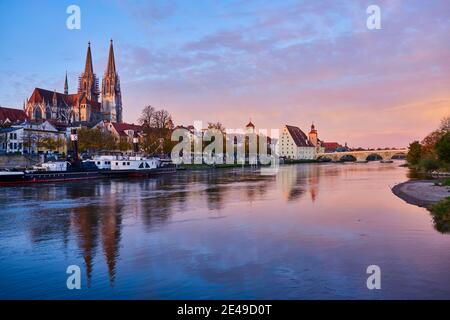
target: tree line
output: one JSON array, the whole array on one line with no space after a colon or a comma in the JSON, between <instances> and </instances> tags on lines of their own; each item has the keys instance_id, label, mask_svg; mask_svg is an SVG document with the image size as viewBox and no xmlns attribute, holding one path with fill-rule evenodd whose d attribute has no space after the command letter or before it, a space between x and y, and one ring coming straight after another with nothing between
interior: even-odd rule
<instances>
[{"instance_id":1,"label":"tree line","mask_svg":"<svg viewBox=\"0 0 450 320\"><path fill-rule=\"evenodd\" d=\"M441 170L446 171L450 171L450 117L445 117L441 122L440 127L426 136L422 141L415 141L410 144L407 158L408 165L415 168L426 171Z\"/></svg>"}]
</instances>

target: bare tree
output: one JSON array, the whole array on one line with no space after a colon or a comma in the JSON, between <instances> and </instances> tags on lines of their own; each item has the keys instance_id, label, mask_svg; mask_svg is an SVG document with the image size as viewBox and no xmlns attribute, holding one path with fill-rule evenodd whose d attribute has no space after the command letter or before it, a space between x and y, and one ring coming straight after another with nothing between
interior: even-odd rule
<instances>
[{"instance_id":1,"label":"bare tree","mask_svg":"<svg viewBox=\"0 0 450 320\"><path fill-rule=\"evenodd\" d=\"M141 113L141 115L138 120L138 122L142 125L150 125L153 121L154 115L156 111L155 110L151 105L145 106Z\"/></svg>"},{"instance_id":2,"label":"bare tree","mask_svg":"<svg viewBox=\"0 0 450 320\"><path fill-rule=\"evenodd\" d=\"M218 122L214 123L210 122L208 122L208 129L215 129L219 131L223 134L224 134L226 130L224 126L223 127L222 123Z\"/></svg>"},{"instance_id":3,"label":"bare tree","mask_svg":"<svg viewBox=\"0 0 450 320\"><path fill-rule=\"evenodd\" d=\"M150 124L151 127L159 129L173 129L173 122L170 113L166 110L162 109L157 111L156 111L153 116L152 122Z\"/></svg>"},{"instance_id":4,"label":"bare tree","mask_svg":"<svg viewBox=\"0 0 450 320\"><path fill-rule=\"evenodd\" d=\"M32 129L26 130L24 128L23 143L24 149L27 149L27 153L30 154L32 153L35 148L37 150L40 139L39 135L35 132L31 130Z\"/></svg>"}]
</instances>

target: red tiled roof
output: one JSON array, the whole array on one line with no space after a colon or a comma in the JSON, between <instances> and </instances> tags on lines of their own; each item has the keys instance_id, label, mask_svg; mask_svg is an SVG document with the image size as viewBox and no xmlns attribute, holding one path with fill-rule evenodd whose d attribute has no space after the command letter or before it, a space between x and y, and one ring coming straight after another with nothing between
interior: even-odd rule
<instances>
[{"instance_id":1,"label":"red tiled roof","mask_svg":"<svg viewBox=\"0 0 450 320\"><path fill-rule=\"evenodd\" d=\"M114 128L117 133L121 136L128 136L126 132L124 131L128 130L131 130L137 132L139 132L143 130L142 126L133 124L123 123L111 122L111 124Z\"/></svg>"},{"instance_id":2,"label":"red tiled roof","mask_svg":"<svg viewBox=\"0 0 450 320\"><path fill-rule=\"evenodd\" d=\"M23 110L10 108L0 107L0 123L4 123L8 118L10 122L14 123L18 122L22 122L28 119L28 118L26 114Z\"/></svg>"},{"instance_id":3,"label":"red tiled roof","mask_svg":"<svg viewBox=\"0 0 450 320\"><path fill-rule=\"evenodd\" d=\"M295 143L298 147L314 147L314 146L308 139L308 138L304 132L299 128L294 126L286 125L286 127L288 130Z\"/></svg>"},{"instance_id":4,"label":"red tiled roof","mask_svg":"<svg viewBox=\"0 0 450 320\"><path fill-rule=\"evenodd\" d=\"M322 146L324 147L326 152L333 151L342 146L339 143L335 142L322 142Z\"/></svg>"},{"instance_id":5,"label":"red tiled roof","mask_svg":"<svg viewBox=\"0 0 450 320\"><path fill-rule=\"evenodd\" d=\"M133 124L123 123L112 122L111 124L112 124L117 132L128 130L138 131L142 131L142 126Z\"/></svg>"},{"instance_id":6,"label":"red tiled roof","mask_svg":"<svg viewBox=\"0 0 450 320\"><path fill-rule=\"evenodd\" d=\"M101 107L101 103L91 100L87 99L85 95L81 93L69 94L65 94L40 88L35 88L28 102L35 103L41 103L43 99L50 104L53 100L54 95L56 95L57 105L60 106L76 106L79 102L88 104L96 111L100 111Z\"/></svg>"}]
</instances>

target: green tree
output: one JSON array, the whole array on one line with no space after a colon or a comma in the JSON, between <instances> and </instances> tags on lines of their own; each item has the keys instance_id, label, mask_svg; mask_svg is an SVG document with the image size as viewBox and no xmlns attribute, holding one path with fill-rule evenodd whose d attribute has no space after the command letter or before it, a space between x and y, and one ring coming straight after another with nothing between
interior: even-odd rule
<instances>
[{"instance_id":1,"label":"green tree","mask_svg":"<svg viewBox=\"0 0 450 320\"><path fill-rule=\"evenodd\" d=\"M422 157L422 147L419 141L413 141L409 146L409 150L407 156L407 160L409 164L413 165L417 165L420 161Z\"/></svg>"},{"instance_id":2,"label":"green tree","mask_svg":"<svg viewBox=\"0 0 450 320\"><path fill-rule=\"evenodd\" d=\"M125 138L121 138L117 144L117 146L116 146L118 150L123 151L123 152L128 151L132 149L132 144Z\"/></svg>"},{"instance_id":3,"label":"green tree","mask_svg":"<svg viewBox=\"0 0 450 320\"><path fill-rule=\"evenodd\" d=\"M116 149L116 145L114 137L112 134L99 128L90 129L83 127L77 130L78 136L78 148L80 152L85 152L92 153L100 151L110 151Z\"/></svg>"},{"instance_id":4,"label":"green tree","mask_svg":"<svg viewBox=\"0 0 450 320\"><path fill-rule=\"evenodd\" d=\"M438 169L440 167L438 161L432 158L424 158L426 159L421 159L419 163L419 166L428 172L431 171Z\"/></svg>"},{"instance_id":5,"label":"green tree","mask_svg":"<svg viewBox=\"0 0 450 320\"><path fill-rule=\"evenodd\" d=\"M450 131L448 131L436 142L435 149L439 159L447 163L450 163Z\"/></svg>"}]
</instances>

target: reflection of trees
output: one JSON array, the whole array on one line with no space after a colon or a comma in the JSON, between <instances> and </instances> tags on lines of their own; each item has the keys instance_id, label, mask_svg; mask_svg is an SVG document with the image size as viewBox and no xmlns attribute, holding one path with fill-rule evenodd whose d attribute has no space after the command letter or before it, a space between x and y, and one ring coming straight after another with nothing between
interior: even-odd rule
<instances>
[{"instance_id":1,"label":"reflection of trees","mask_svg":"<svg viewBox=\"0 0 450 320\"><path fill-rule=\"evenodd\" d=\"M144 199L141 201L142 211L142 217L144 224L148 227L150 227L156 223L160 223L166 221L169 217L171 213L171 208L173 204L176 200L177 195L173 193L171 194L161 195L157 195L151 198ZM185 193L181 193L177 196L181 196Z\"/></svg>"},{"instance_id":2,"label":"reflection of trees","mask_svg":"<svg viewBox=\"0 0 450 320\"><path fill-rule=\"evenodd\" d=\"M221 178L213 172L213 173L208 174L206 180L207 188L205 191L207 199L207 205L209 210L219 210L223 208L224 202L224 194L228 188L226 185L221 184Z\"/></svg>"},{"instance_id":3,"label":"reflection of trees","mask_svg":"<svg viewBox=\"0 0 450 320\"><path fill-rule=\"evenodd\" d=\"M36 212L31 212L30 217L29 229L31 241L35 242L39 242L48 240L52 240L56 238L62 238L65 244L67 244L68 238L70 231L70 217L67 215L65 210L40 210Z\"/></svg>"},{"instance_id":4,"label":"reflection of trees","mask_svg":"<svg viewBox=\"0 0 450 320\"><path fill-rule=\"evenodd\" d=\"M146 227L149 228L155 224L162 223L168 220L173 211L173 206L177 203L181 205L185 203L188 193L185 182L177 176L171 177L162 177L156 180L151 180L156 183L150 184L147 183L143 185L145 192L143 195L141 190L140 205L141 217ZM148 191L149 196L146 195Z\"/></svg>"}]
</instances>

